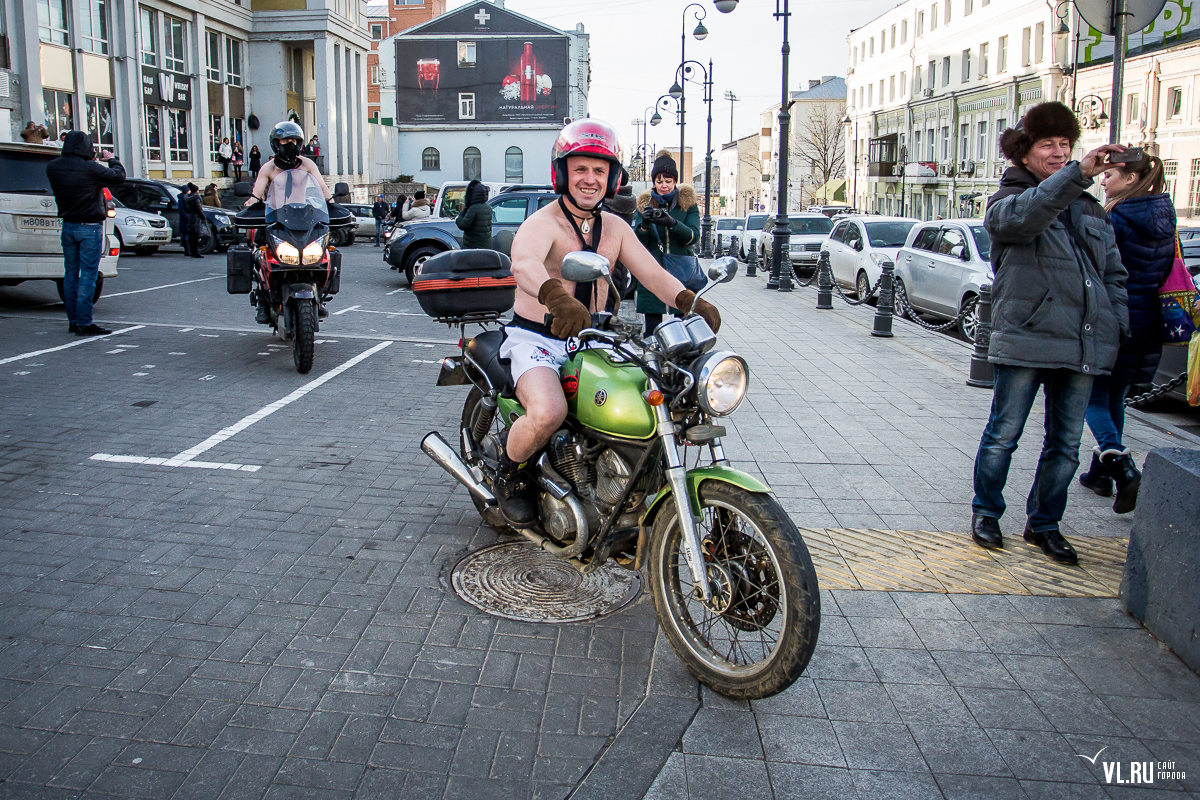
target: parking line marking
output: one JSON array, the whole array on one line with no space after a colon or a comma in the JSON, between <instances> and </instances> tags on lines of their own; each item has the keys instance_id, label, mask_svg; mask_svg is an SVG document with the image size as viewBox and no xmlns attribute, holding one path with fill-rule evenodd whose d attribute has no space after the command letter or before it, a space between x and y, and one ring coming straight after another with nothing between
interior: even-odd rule
<instances>
[{"instance_id":1,"label":"parking line marking","mask_svg":"<svg viewBox=\"0 0 1200 800\"><path fill-rule=\"evenodd\" d=\"M360 308L360 305L354 305L333 313L332 312L331 316L335 316L343 314Z\"/></svg>"},{"instance_id":2,"label":"parking line marking","mask_svg":"<svg viewBox=\"0 0 1200 800\"><path fill-rule=\"evenodd\" d=\"M393 343L389 340L381 342L293 391L288 395L264 407L216 433L200 443L170 458L135 456L125 456L101 453L95 454L89 459L116 463L130 463L172 467L185 467L253 472L259 470L261 466L211 462L197 462L195 458L304 396Z\"/></svg>"},{"instance_id":3,"label":"parking line marking","mask_svg":"<svg viewBox=\"0 0 1200 800\"><path fill-rule=\"evenodd\" d=\"M396 312L378 311L362 309L356 306L355 308L361 313L378 314L392 316L404 316L427 317L429 316L423 313L405 312Z\"/></svg>"},{"instance_id":4,"label":"parking line marking","mask_svg":"<svg viewBox=\"0 0 1200 800\"><path fill-rule=\"evenodd\" d=\"M196 279L158 286L141 289L109 294L104 294L103 297L108 298L136 294L189 284L214 280L225 276L214 276L201 279Z\"/></svg>"},{"instance_id":5,"label":"parking line marking","mask_svg":"<svg viewBox=\"0 0 1200 800\"><path fill-rule=\"evenodd\" d=\"M51 348L30 352L0 360L0 365L41 355L47 353L58 351L78 346L93 341L105 339L124 333L146 327L142 325L136 325L130 327L115 331L111 334L100 336L83 338L67 344Z\"/></svg>"}]
</instances>

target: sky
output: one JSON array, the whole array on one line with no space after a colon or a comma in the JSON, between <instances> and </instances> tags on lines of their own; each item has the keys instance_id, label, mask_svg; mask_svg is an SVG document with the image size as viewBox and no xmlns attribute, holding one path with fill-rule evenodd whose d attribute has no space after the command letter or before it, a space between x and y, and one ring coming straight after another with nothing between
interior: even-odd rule
<instances>
[{"instance_id":1,"label":"sky","mask_svg":"<svg viewBox=\"0 0 1200 800\"><path fill-rule=\"evenodd\" d=\"M635 146L633 119L652 116L651 105L671 87L679 61L685 0L506 0L505 7L562 29L572 29L581 21L590 37L592 80L589 103L590 115L615 125L630 150ZM776 0L742 0L733 12L722 15L709 0L700 0L709 34L703 42L693 39L696 7L687 12L687 59L714 64L713 151L730 139L730 102L723 99L726 91L733 91L740 100L733 104L733 134L736 139L759 130L761 111L780 101L782 22L773 18ZM807 81L826 75L846 76L848 33L897 5L900 0L791 0L789 89L807 88ZM686 145L703 154L706 117L702 86L687 85ZM678 145L679 131L671 114L663 113L663 122L657 128L647 126L649 143L657 146ZM449 11L478 0L449 0Z\"/></svg>"}]
</instances>

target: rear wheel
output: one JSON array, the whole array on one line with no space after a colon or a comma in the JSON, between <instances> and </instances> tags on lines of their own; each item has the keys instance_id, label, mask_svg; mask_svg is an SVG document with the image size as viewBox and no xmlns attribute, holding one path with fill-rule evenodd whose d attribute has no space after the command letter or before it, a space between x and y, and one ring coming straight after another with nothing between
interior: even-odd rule
<instances>
[{"instance_id":1,"label":"rear wheel","mask_svg":"<svg viewBox=\"0 0 1200 800\"><path fill-rule=\"evenodd\" d=\"M958 332L966 341L974 343L978 324L977 296L970 294L964 298L960 311L964 309L968 309L962 316L958 325Z\"/></svg>"},{"instance_id":2,"label":"rear wheel","mask_svg":"<svg viewBox=\"0 0 1200 800\"><path fill-rule=\"evenodd\" d=\"M103 290L104 280L104 276L98 274L93 294L93 304L99 299ZM55 282L58 295L61 301L65 302L64 280L58 278Z\"/></svg>"},{"instance_id":3,"label":"rear wheel","mask_svg":"<svg viewBox=\"0 0 1200 800\"><path fill-rule=\"evenodd\" d=\"M210 254L215 251L217 244L217 240L216 233L211 224L205 224L201 226L200 234L198 238L198 250L200 254L205 255Z\"/></svg>"},{"instance_id":4,"label":"rear wheel","mask_svg":"<svg viewBox=\"0 0 1200 800\"><path fill-rule=\"evenodd\" d=\"M860 271L857 276L856 281L856 299L863 300L869 296L872 288L868 277L865 271Z\"/></svg>"},{"instance_id":5,"label":"rear wheel","mask_svg":"<svg viewBox=\"0 0 1200 800\"><path fill-rule=\"evenodd\" d=\"M297 371L302 374L306 374L311 370L313 362L316 325L316 303L309 300L300 300L295 307L295 328L293 336L293 349L294 361Z\"/></svg>"},{"instance_id":6,"label":"rear wheel","mask_svg":"<svg viewBox=\"0 0 1200 800\"><path fill-rule=\"evenodd\" d=\"M908 314L901 298L906 297L903 281L897 278L895 281L893 297L893 312L895 316L901 319L908 319Z\"/></svg>"}]
</instances>

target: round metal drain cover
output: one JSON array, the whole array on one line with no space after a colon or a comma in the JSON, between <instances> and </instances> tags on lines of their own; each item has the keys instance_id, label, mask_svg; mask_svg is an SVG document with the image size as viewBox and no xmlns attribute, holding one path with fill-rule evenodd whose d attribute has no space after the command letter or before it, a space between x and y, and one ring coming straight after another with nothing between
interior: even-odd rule
<instances>
[{"instance_id":1,"label":"round metal drain cover","mask_svg":"<svg viewBox=\"0 0 1200 800\"><path fill-rule=\"evenodd\" d=\"M455 565L451 577L452 586L459 597L487 614L517 621L555 623L588 621L615 612L633 600L640 590L641 583L637 573L615 567L604 566L585 576L569 564L527 542L506 542L487 547L468 555Z\"/></svg>"}]
</instances>

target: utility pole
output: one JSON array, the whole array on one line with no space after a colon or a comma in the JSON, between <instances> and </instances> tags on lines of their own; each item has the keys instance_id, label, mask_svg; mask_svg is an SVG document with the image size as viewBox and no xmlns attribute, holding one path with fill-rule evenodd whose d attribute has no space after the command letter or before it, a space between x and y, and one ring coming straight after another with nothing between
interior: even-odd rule
<instances>
[{"instance_id":1,"label":"utility pole","mask_svg":"<svg viewBox=\"0 0 1200 800\"><path fill-rule=\"evenodd\" d=\"M724 99L730 102L731 106L730 129L730 142L734 142L734 103L740 100L733 91L724 91Z\"/></svg>"}]
</instances>

